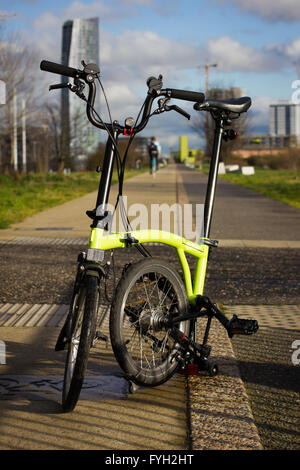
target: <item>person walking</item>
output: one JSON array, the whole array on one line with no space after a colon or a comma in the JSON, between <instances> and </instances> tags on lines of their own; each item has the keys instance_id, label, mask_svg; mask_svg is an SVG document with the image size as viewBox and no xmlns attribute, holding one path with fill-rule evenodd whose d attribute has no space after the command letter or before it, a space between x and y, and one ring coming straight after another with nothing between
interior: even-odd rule
<instances>
[{"instance_id":1,"label":"person walking","mask_svg":"<svg viewBox=\"0 0 300 470\"><path fill-rule=\"evenodd\" d=\"M160 152L160 145L158 141L157 142L156 137L152 137L150 142L148 146L149 158L150 174L155 175L155 174L158 169L158 160Z\"/></svg>"}]
</instances>

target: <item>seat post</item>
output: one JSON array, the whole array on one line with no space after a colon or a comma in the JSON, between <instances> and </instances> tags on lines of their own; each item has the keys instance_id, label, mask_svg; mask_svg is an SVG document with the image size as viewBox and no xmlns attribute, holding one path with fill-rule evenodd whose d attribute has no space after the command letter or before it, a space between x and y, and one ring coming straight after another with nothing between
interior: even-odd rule
<instances>
[{"instance_id":1,"label":"seat post","mask_svg":"<svg viewBox=\"0 0 300 470\"><path fill-rule=\"evenodd\" d=\"M223 129L223 118L220 117L215 119L216 125L215 125L213 149L211 158L209 174L205 201L204 212L204 237L209 238L212 215L215 196L219 163L220 154L222 141Z\"/></svg>"}]
</instances>

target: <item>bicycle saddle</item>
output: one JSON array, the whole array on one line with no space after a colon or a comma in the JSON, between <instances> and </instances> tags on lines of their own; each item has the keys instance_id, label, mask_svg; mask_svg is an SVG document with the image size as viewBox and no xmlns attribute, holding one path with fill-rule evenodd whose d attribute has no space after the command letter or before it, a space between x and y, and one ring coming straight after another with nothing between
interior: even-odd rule
<instances>
[{"instance_id":1,"label":"bicycle saddle","mask_svg":"<svg viewBox=\"0 0 300 470\"><path fill-rule=\"evenodd\" d=\"M198 111L205 110L222 110L235 113L241 113L247 111L251 105L251 97L240 97L242 98L224 100L210 99L211 98L206 99L204 103L195 103L194 109Z\"/></svg>"}]
</instances>

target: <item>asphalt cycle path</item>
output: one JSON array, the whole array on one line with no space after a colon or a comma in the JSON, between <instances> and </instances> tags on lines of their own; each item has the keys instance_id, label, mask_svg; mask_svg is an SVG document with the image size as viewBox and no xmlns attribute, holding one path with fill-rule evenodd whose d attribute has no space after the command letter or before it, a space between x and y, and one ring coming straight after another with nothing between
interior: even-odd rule
<instances>
[{"instance_id":1,"label":"asphalt cycle path","mask_svg":"<svg viewBox=\"0 0 300 470\"><path fill-rule=\"evenodd\" d=\"M270 242L270 247L300 247L300 213L298 209L260 195L253 191L218 178L211 230L211 237L216 239L224 240L224 246L233 246L235 241L236 246L269 246L266 242ZM193 204L204 204L208 176L201 172L195 171L183 166L180 171L183 184L189 201Z\"/></svg>"}]
</instances>

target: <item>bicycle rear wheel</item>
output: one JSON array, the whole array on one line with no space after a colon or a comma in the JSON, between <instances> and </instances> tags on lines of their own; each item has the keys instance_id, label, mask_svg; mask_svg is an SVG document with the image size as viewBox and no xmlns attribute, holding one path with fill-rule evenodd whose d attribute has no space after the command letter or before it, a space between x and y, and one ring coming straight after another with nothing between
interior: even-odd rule
<instances>
[{"instance_id":1,"label":"bicycle rear wheel","mask_svg":"<svg viewBox=\"0 0 300 470\"><path fill-rule=\"evenodd\" d=\"M95 336L98 307L99 307L99 288L98 279L94 276L85 276L74 296L72 310L72 321L70 334L68 342L68 348L65 367L62 400L62 404L64 412L69 412L74 409L79 398L83 383L88 361L89 351Z\"/></svg>"},{"instance_id":2,"label":"bicycle rear wheel","mask_svg":"<svg viewBox=\"0 0 300 470\"><path fill-rule=\"evenodd\" d=\"M112 347L116 358L127 377L138 385L155 386L165 382L173 375L179 365L174 356L178 348L178 344L170 335L170 330L164 326L166 318L174 317L187 312L188 302L184 285L179 275L170 264L163 261L151 259L143 260L128 268L118 285L117 292L111 307L110 324L110 331ZM190 328L190 321L180 322L178 328L188 336Z\"/></svg>"}]
</instances>

